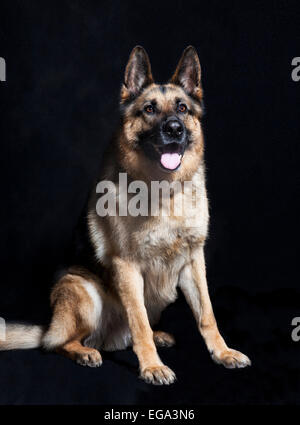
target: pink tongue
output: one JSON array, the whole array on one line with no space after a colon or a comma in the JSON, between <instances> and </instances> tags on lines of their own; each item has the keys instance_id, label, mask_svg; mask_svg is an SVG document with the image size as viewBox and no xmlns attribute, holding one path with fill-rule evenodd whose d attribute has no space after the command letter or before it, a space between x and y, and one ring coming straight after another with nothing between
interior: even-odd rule
<instances>
[{"instance_id":1,"label":"pink tongue","mask_svg":"<svg viewBox=\"0 0 300 425\"><path fill-rule=\"evenodd\" d=\"M166 168L172 170L176 169L179 165L181 161L180 156L178 153L164 153L163 155L162 153L160 160L162 165Z\"/></svg>"}]
</instances>

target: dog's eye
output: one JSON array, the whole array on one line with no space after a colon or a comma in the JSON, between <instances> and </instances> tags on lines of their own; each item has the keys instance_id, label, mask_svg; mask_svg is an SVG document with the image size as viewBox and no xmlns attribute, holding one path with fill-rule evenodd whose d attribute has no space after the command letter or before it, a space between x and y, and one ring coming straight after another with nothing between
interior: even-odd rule
<instances>
[{"instance_id":1,"label":"dog's eye","mask_svg":"<svg viewBox=\"0 0 300 425\"><path fill-rule=\"evenodd\" d=\"M178 112L179 112L183 113L187 111L187 105L183 103L179 103L179 105L177 107Z\"/></svg>"},{"instance_id":2,"label":"dog's eye","mask_svg":"<svg viewBox=\"0 0 300 425\"><path fill-rule=\"evenodd\" d=\"M144 107L144 111L148 114L153 114L154 112L154 108L150 103L149 105L147 105Z\"/></svg>"}]
</instances>

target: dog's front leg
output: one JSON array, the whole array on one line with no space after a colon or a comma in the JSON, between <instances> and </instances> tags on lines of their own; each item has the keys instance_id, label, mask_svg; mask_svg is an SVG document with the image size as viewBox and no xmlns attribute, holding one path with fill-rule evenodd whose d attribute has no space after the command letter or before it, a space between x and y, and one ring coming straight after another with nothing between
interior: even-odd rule
<instances>
[{"instance_id":1,"label":"dog's front leg","mask_svg":"<svg viewBox=\"0 0 300 425\"><path fill-rule=\"evenodd\" d=\"M133 345L133 349L137 356L139 361L140 371L140 375L146 382L156 384L168 384L173 383L175 379L175 375L173 371L163 364L158 355L153 338L153 332L150 326L144 302L144 285L143 278L139 269L138 265L131 261L116 257L113 261L114 270L116 278L116 282L121 300L126 312L132 337Z\"/></svg>"},{"instance_id":2,"label":"dog's front leg","mask_svg":"<svg viewBox=\"0 0 300 425\"><path fill-rule=\"evenodd\" d=\"M251 364L249 358L240 352L229 348L226 344L218 329L209 295L206 278L205 261L203 247L200 247L192 253L191 263L184 268L181 274L179 284L184 294L186 299L192 310L198 325L199 330L214 361L228 368L239 368L247 366Z\"/></svg>"}]
</instances>

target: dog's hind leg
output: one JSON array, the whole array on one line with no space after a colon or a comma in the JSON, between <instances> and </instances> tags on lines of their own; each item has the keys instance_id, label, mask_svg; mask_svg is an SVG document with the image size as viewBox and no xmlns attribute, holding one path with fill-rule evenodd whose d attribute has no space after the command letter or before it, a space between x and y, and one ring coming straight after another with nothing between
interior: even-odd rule
<instances>
[{"instance_id":1,"label":"dog's hind leg","mask_svg":"<svg viewBox=\"0 0 300 425\"><path fill-rule=\"evenodd\" d=\"M100 352L96 349L83 346L80 340L74 340L67 343L56 351L75 361L79 364L84 366L97 367L101 366L102 362L102 358Z\"/></svg>"},{"instance_id":2,"label":"dog's hind leg","mask_svg":"<svg viewBox=\"0 0 300 425\"><path fill-rule=\"evenodd\" d=\"M157 347L170 347L174 345L175 343L175 341L174 336L166 332L157 330L159 331L153 331L153 336L154 342Z\"/></svg>"},{"instance_id":3,"label":"dog's hind leg","mask_svg":"<svg viewBox=\"0 0 300 425\"><path fill-rule=\"evenodd\" d=\"M100 366L102 362L100 352L93 348L83 346L82 341L90 335L97 327L101 318L103 300L99 283L97 277L87 271L80 269L71 269L70 272L62 277L53 289L51 296L51 302L53 309L53 316L49 328L44 337L42 343L45 348L55 350L70 358L80 364L93 367Z\"/></svg>"}]
</instances>

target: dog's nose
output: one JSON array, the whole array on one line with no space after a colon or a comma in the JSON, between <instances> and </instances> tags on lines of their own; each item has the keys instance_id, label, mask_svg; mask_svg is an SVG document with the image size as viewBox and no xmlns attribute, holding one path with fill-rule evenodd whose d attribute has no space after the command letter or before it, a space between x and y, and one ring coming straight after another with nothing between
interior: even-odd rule
<instances>
[{"instance_id":1,"label":"dog's nose","mask_svg":"<svg viewBox=\"0 0 300 425\"><path fill-rule=\"evenodd\" d=\"M165 122L163 127L163 131L168 138L173 139L181 139L183 135L184 129L182 124L178 119L174 118L172 119L170 119Z\"/></svg>"}]
</instances>

